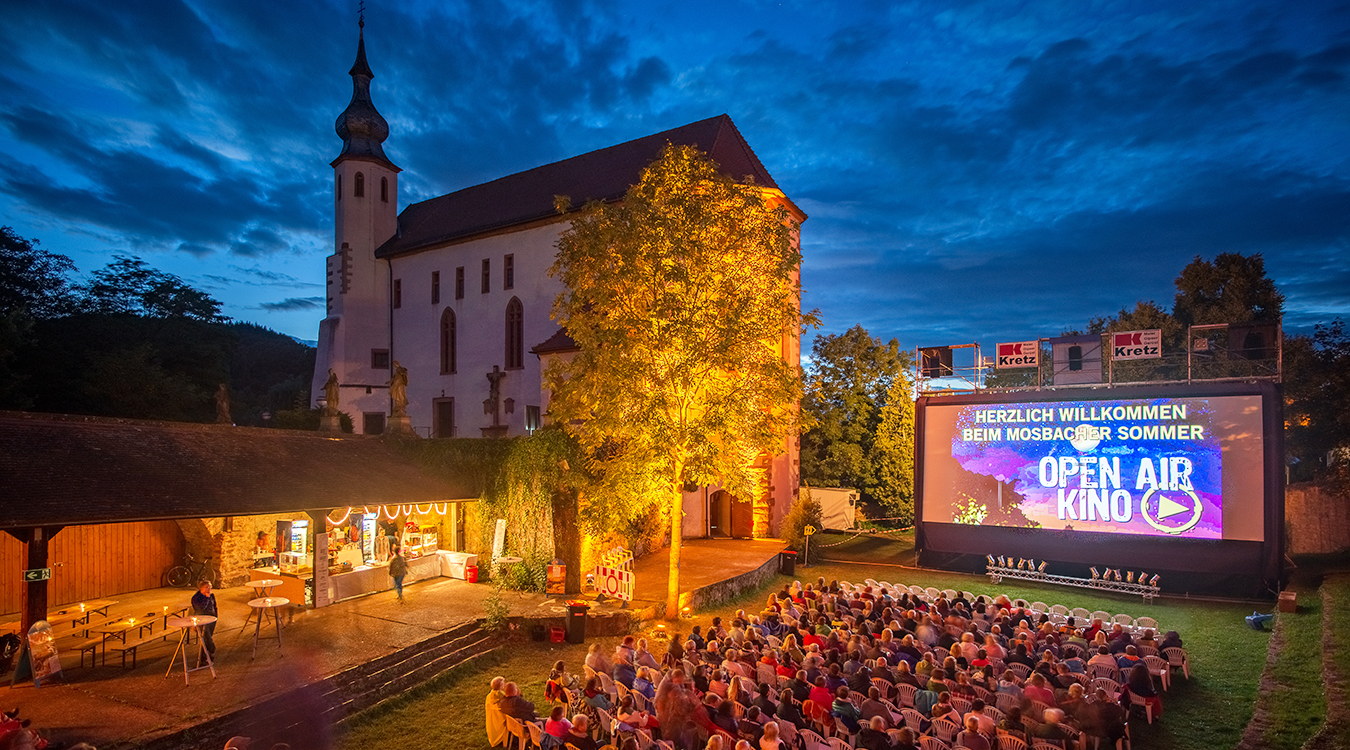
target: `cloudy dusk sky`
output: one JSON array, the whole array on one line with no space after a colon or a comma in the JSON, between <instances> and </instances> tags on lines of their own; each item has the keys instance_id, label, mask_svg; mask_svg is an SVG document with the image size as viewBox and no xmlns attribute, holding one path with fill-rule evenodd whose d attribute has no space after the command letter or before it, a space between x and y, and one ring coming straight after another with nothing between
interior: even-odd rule
<instances>
[{"instance_id":1,"label":"cloudy dusk sky","mask_svg":"<svg viewBox=\"0 0 1350 750\"><path fill-rule=\"evenodd\" d=\"M1286 297L1286 325L1297 332L1350 312L1350 4L1342 0L1296 2L664 2L385 2L369 0L365 28L374 102L391 125L385 153L402 168L400 206L720 113L729 113L776 181L811 217L803 227L805 304L820 309L826 332L858 324L905 347L1050 336L1148 298L1170 306L1176 273L1197 254L1260 253ZM232 317L312 340L323 312L323 258L332 251L331 162L341 147L332 125L349 100L357 31L355 2L79 2L7 3L0 47L0 221L93 272L117 253L134 254L213 293Z\"/></svg>"}]
</instances>

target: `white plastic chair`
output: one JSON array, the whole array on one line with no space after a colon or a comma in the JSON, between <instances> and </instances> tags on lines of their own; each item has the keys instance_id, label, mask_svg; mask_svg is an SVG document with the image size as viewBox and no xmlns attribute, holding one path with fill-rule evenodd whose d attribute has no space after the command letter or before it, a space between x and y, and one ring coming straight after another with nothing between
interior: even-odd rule
<instances>
[{"instance_id":1,"label":"white plastic chair","mask_svg":"<svg viewBox=\"0 0 1350 750\"><path fill-rule=\"evenodd\" d=\"M1079 627L1083 627L1087 625L1087 621L1091 619L1091 613L1085 608L1077 607L1070 610L1070 614L1076 619L1076 623Z\"/></svg>"},{"instance_id":2,"label":"white plastic chair","mask_svg":"<svg viewBox=\"0 0 1350 750\"><path fill-rule=\"evenodd\" d=\"M1171 671L1170 666L1167 660L1157 655L1144 655L1143 660L1152 675L1160 679L1162 685L1165 690L1170 690L1170 679Z\"/></svg>"},{"instance_id":3,"label":"white plastic chair","mask_svg":"<svg viewBox=\"0 0 1350 750\"><path fill-rule=\"evenodd\" d=\"M1162 650L1163 655L1167 660L1172 669L1179 667L1183 670L1184 677L1189 681L1189 663L1188 654L1183 647L1171 647Z\"/></svg>"},{"instance_id":4,"label":"white plastic chair","mask_svg":"<svg viewBox=\"0 0 1350 750\"><path fill-rule=\"evenodd\" d=\"M1151 706L1151 704L1143 697L1131 692L1130 697L1131 707L1139 706L1144 708L1145 713L1148 723L1151 724L1153 720Z\"/></svg>"},{"instance_id":5,"label":"white plastic chair","mask_svg":"<svg viewBox=\"0 0 1350 750\"><path fill-rule=\"evenodd\" d=\"M1118 614L1111 618L1111 623L1122 625L1125 630L1129 631L1134 627L1135 619L1131 616L1124 614Z\"/></svg>"},{"instance_id":6,"label":"white plastic chair","mask_svg":"<svg viewBox=\"0 0 1350 750\"><path fill-rule=\"evenodd\" d=\"M1100 619L1105 623L1111 621L1112 616L1110 613L1099 610L1090 613L1089 617L1093 620Z\"/></svg>"}]
</instances>

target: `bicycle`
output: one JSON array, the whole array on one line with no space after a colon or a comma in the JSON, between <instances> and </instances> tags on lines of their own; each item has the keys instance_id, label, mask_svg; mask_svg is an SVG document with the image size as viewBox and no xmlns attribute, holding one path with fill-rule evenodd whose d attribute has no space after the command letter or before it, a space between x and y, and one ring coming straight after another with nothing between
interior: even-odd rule
<instances>
[{"instance_id":1,"label":"bicycle","mask_svg":"<svg viewBox=\"0 0 1350 750\"><path fill-rule=\"evenodd\" d=\"M200 561L196 560L191 554L185 554L185 563L171 568L166 575L167 580L170 586L191 588L195 587L197 582L201 580L216 580L215 571L209 568L209 563L212 558L208 557Z\"/></svg>"}]
</instances>

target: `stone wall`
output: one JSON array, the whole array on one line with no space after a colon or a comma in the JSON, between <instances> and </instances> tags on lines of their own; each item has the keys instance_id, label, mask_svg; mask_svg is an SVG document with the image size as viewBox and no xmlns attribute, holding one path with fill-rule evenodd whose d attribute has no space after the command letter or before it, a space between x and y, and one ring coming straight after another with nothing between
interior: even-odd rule
<instances>
[{"instance_id":1,"label":"stone wall","mask_svg":"<svg viewBox=\"0 0 1350 750\"><path fill-rule=\"evenodd\" d=\"M1313 483L1290 484L1286 489L1285 511L1286 553L1291 555L1306 554L1327 554L1350 550L1350 497L1336 495Z\"/></svg>"}]
</instances>

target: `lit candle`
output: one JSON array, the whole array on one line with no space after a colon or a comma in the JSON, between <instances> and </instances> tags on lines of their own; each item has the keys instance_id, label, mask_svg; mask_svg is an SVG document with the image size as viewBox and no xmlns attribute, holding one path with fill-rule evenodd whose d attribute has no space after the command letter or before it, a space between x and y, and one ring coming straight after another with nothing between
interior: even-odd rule
<instances>
[{"instance_id":1,"label":"lit candle","mask_svg":"<svg viewBox=\"0 0 1350 750\"><path fill-rule=\"evenodd\" d=\"M192 623L194 627L198 625L198 617L193 615L192 619Z\"/></svg>"},{"instance_id":2,"label":"lit candle","mask_svg":"<svg viewBox=\"0 0 1350 750\"><path fill-rule=\"evenodd\" d=\"M86 610L86 606L83 602L82 604L81 602L80 607L82 613Z\"/></svg>"}]
</instances>

